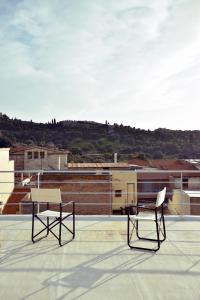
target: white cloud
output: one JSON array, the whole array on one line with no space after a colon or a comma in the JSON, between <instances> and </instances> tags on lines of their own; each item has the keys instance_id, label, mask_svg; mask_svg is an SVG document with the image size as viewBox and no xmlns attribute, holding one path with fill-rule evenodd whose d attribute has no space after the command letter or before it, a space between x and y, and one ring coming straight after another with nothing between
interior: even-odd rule
<instances>
[{"instance_id":1,"label":"white cloud","mask_svg":"<svg viewBox=\"0 0 200 300\"><path fill-rule=\"evenodd\" d=\"M58 120L67 119L86 119L104 122L105 120L145 128L152 128L162 127L186 129L198 129L197 119L198 115L200 87L198 83L200 74L200 37L199 33L200 23L199 17L200 5L198 0L177 1L173 0L98 0L94 1L86 0L69 1L64 0L42 1L36 0L16 1L13 7L13 1L3 0L0 9L0 69L1 110L11 116L40 121L46 121L55 116Z\"/></svg>"}]
</instances>

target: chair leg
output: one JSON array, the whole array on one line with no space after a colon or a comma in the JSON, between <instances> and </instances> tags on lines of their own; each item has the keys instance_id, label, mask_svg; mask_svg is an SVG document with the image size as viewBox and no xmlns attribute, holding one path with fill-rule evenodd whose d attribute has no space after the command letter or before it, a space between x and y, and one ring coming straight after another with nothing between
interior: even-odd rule
<instances>
[{"instance_id":1,"label":"chair leg","mask_svg":"<svg viewBox=\"0 0 200 300\"><path fill-rule=\"evenodd\" d=\"M47 217L47 236L49 233L49 217Z\"/></svg>"},{"instance_id":2,"label":"chair leg","mask_svg":"<svg viewBox=\"0 0 200 300\"><path fill-rule=\"evenodd\" d=\"M72 223L73 221L73 228L72 230L70 229L62 222L63 220L60 221L59 226L59 245L62 246L72 241L75 237L75 217L72 213L73 219ZM72 238L71 239L64 242L62 242L62 226L66 228L64 229L66 229L72 234Z\"/></svg>"},{"instance_id":3,"label":"chair leg","mask_svg":"<svg viewBox=\"0 0 200 300\"><path fill-rule=\"evenodd\" d=\"M57 225L57 222L54 226L53 224L57 221L57 219L53 221L54 222L50 223L50 225L48 220L46 225L37 215L33 215L32 218L32 242L34 243L48 236L49 232L51 232L56 238L56 236L52 231L51 229L56 225ZM43 225L44 226L42 230L41 230L35 234L34 231L35 218L37 218ZM35 240L35 239L38 235L39 237L42 232L43 232L46 231L46 234L45 235L40 237Z\"/></svg>"},{"instance_id":4,"label":"chair leg","mask_svg":"<svg viewBox=\"0 0 200 300\"><path fill-rule=\"evenodd\" d=\"M127 243L130 248L130 223L128 222L130 222L129 218L130 220L129 215L128 213L127 218Z\"/></svg>"},{"instance_id":5,"label":"chair leg","mask_svg":"<svg viewBox=\"0 0 200 300\"><path fill-rule=\"evenodd\" d=\"M130 216L128 213L127 220L127 243L130 248L132 248L131 241L132 234L135 228L135 226L136 222L133 223L131 220ZM131 234L130 232L130 224L131 222L133 226Z\"/></svg>"},{"instance_id":6,"label":"chair leg","mask_svg":"<svg viewBox=\"0 0 200 300\"><path fill-rule=\"evenodd\" d=\"M59 217L50 223L49 221L49 217L47 217L46 223L36 215L35 216L34 211L33 209L32 220L32 242L34 243L44 238L45 237L51 232L58 241L60 246L62 246L68 243L74 239L75 237L75 210L73 205L73 212L70 214L63 218ZM72 236L72 238L71 239L64 242L62 242L62 226L64 226L66 230L68 230ZM42 230L41 230L35 234L34 232L35 218L37 218L43 225L44 226ZM63 222L66 219L72 215L73 220L72 221L72 230L66 226ZM52 229L58 225L59 227L59 231L58 235L53 232ZM43 231L46 231L46 235L36 239L35 238L39 236Z\"/></svg>"},{"instance_id":7,"label":"chair leg","mask_svg":"<svg viewBox=\"0 0 200 300\"><path fill-rule=\"evenodd\" d=\"M67 227L63 222L65 218L64 217L62 220L60 216L59 229L59 245L62 246L68 243L74 239L75 237L75 204L73 201L73 205L72 212L69 216L65 217L68 218L71 214L72 216L72 230ZM72 238L71 239L64 242L62 242L62 226L66 227L64 228L66 229L72 234Z\"/></svg>"},{"instance_id":8,"label":"chair leg","mask_svg":"<svg viewBox=\"0 0 200 300\"><path fill-rule=\"evenodd\" d=\"M139 223L137 219L136 222L136 234L138 239L141 239L139 235Z\"/></svg>"},{"instance_id":9,"label":"chair leg","mask_svg":"<svg viewBox=\"0 0 200 300\"><path fill-rule=\"evenodd\" d=\"M163 217L159 227L163 237L163 239L160 239L160 242L162 242L166 239L166 235L165 222L164 217ZM139 223L137 219L136 222L136 232L137 238L142 240L157 241L157 239L148 238L142 237L139 235ZM162 225L163 233L161 229L161 224L162 222Z\"/></svg>"},{"instance_id":10,"label":"chair leg","mask_svg":"<svg viewBox=\"0 0 200 300\"><path fill-rule=\"evenodd\" d=\"M163 242L166 238L166 232L165 223L165 219L163 215L162 219L163 231L163 238L164 236Z\"/></svg>"},{"instance_id":11,"label":"chair leg","mask_svg":"<svg viewBox=\"0 0 200 300\"><path fill-rule=\"evenodd\" d=\"M159 227L159 236L161 231L163 238L162 239L160 238L159 237L160 243L164 241L165 241L166 237L165 221L164 216L163 215L161 218L161 219ZM162 230L161 228L162 225Z\"/></svg>"},{"instance_id":12,"label":"chair leg","mask_svg":"<svg viewBox=\"0 0 200 300\"><path fill-rule=\"evenodd\" d=\"M32 231L31 238L33 243L34 243L39 240L47 236L47 235L44 236L39 239L35 240L36 235L37 236L45 230L46 229L41 230L39 233L35 234L35 216L36 218L35 211L35 204L33 201L32 216Z\"/></svg>"},{"instance_id":13,"label":"chair leg","mask_svg":"<svg viewBox=\"0 0 200 300\"><path fill-rule=\"evenodd\" d=\"M62 228L61 227L62 225L61 218L59 218L59 245L62 246L61 239Z\"/></svg>"},{"instance_id":14,"label":"chair leg","mask_svg":"<svg viewBox=\"0 0 200 300\"><path fill-rule=\"evenodd\" d=\"M32 235L31 236L33 244L35 242L34 239L34 218L35 220L34 216L34 212L33 210L32 217Z\"/></svg>"},{"instance_id":15,"label":"chair leg","mask_svg":"<svg viewBox=\"0 0 200 300\"><path fill-rule=\"evenodd\" d=\"M154 239L142 237L139 236L139 221L137 220L135 221L135 225L136 235L138 238L139 239L149 241L157 242L157 248L150 248L135 246L131 245L130 232L130 217L128 214L127 235L127 240L128 246L132 249L138 249L152 251L156 252L157 251L160 249L160 245L161 241L160 238L159 227L158 222L155 222L156 227L156 231L157 239ZM164 231L165 233L165 228ZM134 231L134 228L133 229Z\"/></svg>"},{"instance_id":16,"label":"chair leg","mask_svg":"<svg viewBox=\"0 0 200 300\"><path fill-rule=\"evenodd\" d=\"M73 240L75 237L75 204L73 201Z\"/></svg>"},{"instance_id":17,"label":"chair leg","mask_svg":"<svg viewBox=\"0 0 200 300\"><path fill-rule=\"evenodd\" d=\"M157 239L148 238L140 236L139 233L139 222L140 221L136 220L136 232L137 238L142 240L153 241L157 242Z\"/></svg>"},{"instance_id":18,"label":"chair leg","mask_svg":"<svg viewBox=\"0 0 200 300\"><path fill-rule=\"evenodd\" d=\"M157 245L158 245L155 251L159 250L160 248L160 243L161 243L160 239L159 228L157 220L155 223L156 223L157 239Z\"/></svg>"}]
</instances>

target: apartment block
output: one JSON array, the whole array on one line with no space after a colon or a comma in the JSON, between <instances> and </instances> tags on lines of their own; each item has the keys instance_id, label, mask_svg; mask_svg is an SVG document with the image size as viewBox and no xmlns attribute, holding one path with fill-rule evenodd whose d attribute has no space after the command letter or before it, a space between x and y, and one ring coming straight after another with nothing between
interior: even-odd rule
<instances>
[{"instance_id":1,"label":"apartment block","mask_svg":"<svg viewBox=\"0 0 200 300\"><path fill-rule=\"evenodd\" d=\"M18 170L43 170L41 169L50 170L59 170L64 169L67 163L69 151L65 150L60 150L55 148L51 148L35 146L24 146L19 147L11 148L10 154L10 158L15 161L15 169Z\"/></svg>"}]
</instances>

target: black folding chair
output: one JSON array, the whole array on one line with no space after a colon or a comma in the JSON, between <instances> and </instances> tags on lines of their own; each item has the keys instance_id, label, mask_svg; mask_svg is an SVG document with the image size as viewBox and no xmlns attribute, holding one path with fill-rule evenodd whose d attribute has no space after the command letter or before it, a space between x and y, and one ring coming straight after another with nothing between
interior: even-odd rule
<instances>
[{"instance_id":1,"label":"black folding chair","mask_svg":"<svg viewBox=\"0 0 200 300\"><path fill-rule=\"evenodd\" d=\"M32 212L32 241L35 242L43 238L48 236L50 231L54 237L58 240L60 246L62 246L67 243L68 243L75 238L75 204L73 201L66 203L62 202L60 189L55 189L31 188ZM43 224L44 228L35 234L35 219L39 220ZM62 229L66 229L72 237L68 240L64 242L62 240ZM72 229L69 228L63 221L70 217L72 215ZM71 204L72 208L72 212L63 212L63 207ZM49 210L50 206L56 206L60 209L56 210ZM40 207L45 205L47 210L40 212ZM56 227L58 224L58 235L52 229ZM38 237L44 232L46 232L46 236ZM40 238L35 239L36 237ZM45 221L46 218L46 223Z\"/></svg>"},{"instance_id":2,"label":"black folding chair","mask_svg":"<svg viewBox=\"0 0 200 300\"><path fill-rule=\"evenodd\" d=\"M127 241L128 245L130 248L147 250L154 251L158 251L160 247L161 242L163 242L166 238L166 233L165 224L164 213L163 204L165 199L166 191L166 186L162 191L158 192L155 206L154 207L150 207L143 205L132 205L128 206L127 230ZM156 237L158 238L153 238L141 237L139 234L139 222L142 221L155 222L156 232ZM152 241L157 243L157 247L155 248L148 248L137 246L133 246L132 237L134 230L136 231L136 235L139 240ZM131 216L130 212L133 207L137 208L136 209L136 214ZM142 213L141 210L145 210L148 212L144 213ZM160 236L160 232L161 233L163 237L161 240ZM132 224L132 231L130 228Z\"/></svg>"}]
</instances>

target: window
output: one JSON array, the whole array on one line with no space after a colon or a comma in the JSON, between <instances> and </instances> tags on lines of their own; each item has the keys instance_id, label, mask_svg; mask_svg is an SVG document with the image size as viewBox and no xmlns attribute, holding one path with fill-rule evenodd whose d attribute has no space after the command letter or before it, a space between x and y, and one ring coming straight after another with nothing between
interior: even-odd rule
<instances>
[{"instance_id":1,"label":"window","mask_svg":"<svg viewBox=\"0 0 200 300\"><path fill-rule=\"evenodd\" d=\"M28 151L27 155L28 159L32 159L32 152L30 151Z\"/></svg>"},{"instance_id":2,"label":"window","mask_svg":"<svg viewBox=\"0 0 200 300\"><path fill-rule=\"evenodd\" d=\"M183 177L182 181L183 187L184 188L188 188L188 177Z\"/></svg>"},{"instance_id":3,"label":"window","mask_svg":"<svg viewBox=\"0 0 200 300\"><path fill-rule=\"evenodd\" d=\"M122 190L115 190L115 197L122 197Z\"/></svg>"},{"instance_id":4,"label":"window","mask_svg":"<svg viewBox=\"0 0 200 300\"><path fill-rule=\"evenodd\" d=\"M34 151L34 159L38 159L38 152L36 151Z\"/></svg>"},{"instance_id":5,"label":"window","mask_svg":"<svg viewBox=\"0 0 200 300\"><path fill-rule=\"evenodd\" d=\"M44 151L40 151L40 159L44 159L45 157L45 152Z\"/></svg>"},{"instance_id":6,"label":"window","mask_svg":"<svg viewBox=\"0 0 200 300\"><path fill-rule=\"evenodd\" d=\"M145 192L153 192L154 188L152 181L144 180L146 181L142 182L142 191Z\"/></svg>"}]
</instances>

